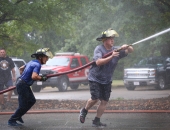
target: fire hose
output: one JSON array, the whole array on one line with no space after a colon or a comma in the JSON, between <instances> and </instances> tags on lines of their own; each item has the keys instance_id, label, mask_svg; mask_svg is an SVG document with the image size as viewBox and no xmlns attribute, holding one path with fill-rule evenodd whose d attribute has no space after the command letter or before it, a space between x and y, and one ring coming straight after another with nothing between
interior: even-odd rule
<instances>
[{"instance_id":1,"label":"fire hose","mask_svg":"<svg viewBox=\"0 0 170 130\"><path fill-rule=\"evenodd\" d=\"M48 78L57 76L64 75L66 74L75 72L85 68L95 63L95 61L92 61L82 66L69 71L61 72L62 73L51 74L47 75ZM11 87L2 91L0 91L0 94L2 94L6 92L10 91L16 88L16 86L12 86L14 87ZM105 58L111 55L113 52L110 52L108 53L101 58ZM122 49L120 48L118 49L114 50L116 51L120 51Z\"/></svg>"},{"instance_id":2,"label":"fire hose","mask_svg":"<svg viewBox=\"0 0 170 130\"><path fill-rule=\"evenodd\" d=\"M75 69L68 71L63 72L55 74L51 74L47 75L48 78L57 76L64 75L66 74L75 72L85 68L95 63L95 61L92 61L86 64L81 67L79 67ZM168 32L170 31L170 28L169 28L165 30L150 36L146 38L134 43L127 46L127 47L135 45L143 42L150 39L158 36ZM13 87L11 87L2 91L0 91L0 94L2 94L6 92L10 91L16 88L14 85ZM103 56L102 58L105 58L111 55L112 55L113 52L112 50L112 52L110 52ZM119 48L115 50L114 51L117 51L117 52L123 49L121 48Z\"/></svg>"}]
</instances>

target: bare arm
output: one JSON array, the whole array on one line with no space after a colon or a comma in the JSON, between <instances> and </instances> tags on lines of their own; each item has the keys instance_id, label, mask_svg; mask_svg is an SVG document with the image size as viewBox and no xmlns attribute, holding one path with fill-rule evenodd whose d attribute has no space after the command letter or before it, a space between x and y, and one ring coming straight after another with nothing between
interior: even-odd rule
<instances>
[{"instance_id":1,"label":"bare arm","mask_svg":"<svg viewBox=\"0 0 170 130\"><path fill-rule=\"evenodd\" d=\"M105 58L98 59L96 62L97 66L99 66L103 65L107 63L114 57L115 57L119 56L119 52L117 52L113 51L112 55Z\"/></svg>"},{"instance_id":2,"label":"bare arm","mask_svg":"<svg viewBox=\"0 0 170 130\"><path fill-rule=\"evenodd\" d=\"M15 69L13 67L12 72L12 79L14 83L16 80Z\"/></svg>"},{"instance_id":3,"label":"bare arm","mask_svg":"<svg viewBox=\"0 0 170 130\"><path fill-rule=\"evenodd\" d=\"M33 72L31 78L34 80L41 80L43 78L36 73L37 72ZM20 72L21 75L23 71L24 71L25 67L25 66L24 64L23 66L22 66L19 68Z\"/></svg>"},{"instance_id":4,"label":"bare arm","mask_svg":"<svg viewBox=\"0 0 170 130\"><path fill-rule=\"evenodd\" d=\"M25 69L25 65L21 66L19 69L21 75L24 70Z\"/></svg>"},{"instance_id":5,"label":"bare arm","mask_svg":"<svg viewBox=\"0 0 170 130\"><path fill-rule=\"evenodd\" d=\"M115 57L119 56L119 52L117 52L113 51L112 55L108 57L104 58L101 58L96 61L97 66L103 65L107 63L114 57ZM131 46L129 46L125 44L126 45L122 45L121 48L124 49L126 54L134 52L133 51L133 47Z\"/></svg>"},{"instance_id":6,"label":"bare arm","mask_svg":"<svg viewBox=\"0 0 170 130\"><path fill-rule=\"evenodd\" d=\"M126 54L131 53L134 51L133 47L131 46L129 46L125 44L126 45L122 45L121 48L124 49Z\"/></svg>"},{"instance_id":7,"label":"bare arm","mask_svg":"<svg viewBox=\"0 0 170 130\"><path fill-rule=\"evenodd\" d=\"M41 80L42 77L37 74L38 73L33 72L32 75L31 79L32 78L34 80Z\"/></svg>"}]
</instances>

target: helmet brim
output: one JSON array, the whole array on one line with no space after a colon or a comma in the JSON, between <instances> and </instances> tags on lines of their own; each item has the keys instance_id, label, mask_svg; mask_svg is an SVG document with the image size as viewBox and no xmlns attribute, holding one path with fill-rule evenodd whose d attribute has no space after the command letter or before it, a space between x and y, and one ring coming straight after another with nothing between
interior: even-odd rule
<instances>
[{"instance_id":1,"label":"helmet brim","mask_svg":"<svg viewBox=\"0 0 170 130\"><path fill-rule=\"evenodd\" d=\"M104 39L111 38L115 38L117 36L112 36L110 37L99 37L95 40L100 41L102 41Z\"/></svg>"},{"instance_id":2,"label":"helmet brim","mask_svg":"<svg viewBox=\"0 0 170 130\"><path fill-rule=\"evenodd\" d=\"M35 53L31 55L31 58L36 58L36 54Z\"/></svg>"},{"instance_id":3,"label":"helmet brim","mask_svg":"<svg viewBox=\"0 0 170 130\"><path fill-rule=\"evenodd\" d=\"M95 40L99 41L102 41L102 37L99 37Z\"/></svg>"}]
</instances>

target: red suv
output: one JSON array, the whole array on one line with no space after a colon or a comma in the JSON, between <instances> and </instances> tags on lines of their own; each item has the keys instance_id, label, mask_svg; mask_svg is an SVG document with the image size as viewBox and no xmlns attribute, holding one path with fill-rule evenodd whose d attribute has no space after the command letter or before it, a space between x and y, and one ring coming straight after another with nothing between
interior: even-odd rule
<instances>
[{"instance_id":1,"label":"red suv","mask_svg":"<svg viewBox=\"0 0 170 130\"><path fill-rule=\"evenodd\" d=\"M71 70L82 66L90 62L87 56L81 55L78 53L70 52L66 52L64 53L56 53L56 54L53 58L48 60L46 64L42 66L40 73L40 75L43 74L54 74L63 72ZM66 91L69 85L71 89L77 89L81 83L82 84L88 85L88 81L87 76L89 71L89 67L86 68L72 73L49 78L46 82L37 81L36 80L32 86L32 90L35 92L40 92L41 89L46 87L47 86L56 87L60 90L58 91Z\"/></svg>"}]
</instances>

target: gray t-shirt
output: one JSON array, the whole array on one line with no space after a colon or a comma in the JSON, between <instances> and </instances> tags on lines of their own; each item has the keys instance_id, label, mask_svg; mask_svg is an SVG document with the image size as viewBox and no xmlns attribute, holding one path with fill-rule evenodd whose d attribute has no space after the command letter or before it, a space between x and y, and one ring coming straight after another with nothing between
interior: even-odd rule
<instances>
[{"instance_id":1,"label":"gray t-shirt","mask_svg":"<svg viewBox=\"0 0 170 130\"><path fill-rule=\"evenodd\" d=\"M124 50L121 50L119 56L117 57L115 57L110 61L106 64L105 65L97 66L94 62L94 65L93 63L89 71L88 79L89 81L93 81L97 82L101 84L107 84L113 81L112 80L113 73L115 69L119 59L123 58L123 57L127 56L127 55ZM98 59L103 57L103 56L117 48L113 47L111 48L113 49L108 50L107 51L105 47L103 46L105 45L99 45L95 48L94 53L93 59L94 61L98 60Z\"/></svg>"}]
</instances>

